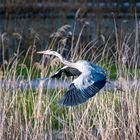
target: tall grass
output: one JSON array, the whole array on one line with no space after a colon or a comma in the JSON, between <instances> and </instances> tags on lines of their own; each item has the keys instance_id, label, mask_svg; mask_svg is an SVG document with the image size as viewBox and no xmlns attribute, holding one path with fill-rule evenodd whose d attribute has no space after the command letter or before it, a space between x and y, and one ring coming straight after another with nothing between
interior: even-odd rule
<instances>
[{"instance_id":1,"label":"tall grass","mask_svg":"<svg viewBox=\"0 0 140 140\"><path fill-rule=\"evenodd\" d=\"M87 22L83 22L83 27L79 34L78 38L75 38L74 33L78 25L74 23L74 29L68 25L62 27L54 34L50 44L46 49L54 49L62 53L62 44L65 51L65 41L70 39L72 45L71 52L69 59L73 61L80 59L87 59L107 69L109 78L116 78L123 77L124 81L125 81L123 86L124 92L115 90L106 89L105 91L101 91L95 96L85 103L75 107L67 107L59 106L57 102L59 97L65 92L66 88L47 89L43 87L43 82L41 81L39 85L35 90L31 88L27 89L21 89L15 86L12 88L7 85L0 84L0 135L1 139L22 139L29 140L27 139L40 140L44 139L53 140L61 140L59 139L69 140L73 139L78 140L92 139L99 140L136 140L140 139L140 95L140 90L138 86L130 87L126 84L131 80L139 79L138 78L140 74L138 68L139 56L138 54L139 48L138 24L131 33L126 33L125 36L120 37L115 20L114 21L115 28L113 34L107 38L102 35L102 36L85 44L81 43L81 39L85 26L87 26ZM25 62L28 55L28 50L25 59L21 60L19 51L17 52L16 59L10 64L1 71L0 80L6 81L11 80L22 79L24 75L29 80L33 77L43 77L48 76L58 68L60 64L55 65L51 63L52 58L47 59L43 58L41 64L37 62L33 66L33 60L34 50L33 48L30 56L31 63L27 66ZM57 37L60 37L59 41Z\"/></svg>"}]
</instances>

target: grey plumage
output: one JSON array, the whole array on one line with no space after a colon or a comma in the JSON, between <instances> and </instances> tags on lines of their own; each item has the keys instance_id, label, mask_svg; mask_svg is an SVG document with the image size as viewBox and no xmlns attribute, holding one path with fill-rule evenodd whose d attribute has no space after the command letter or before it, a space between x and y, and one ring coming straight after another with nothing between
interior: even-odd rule
<instances>
[{"instance_id":1,"label":"grey plumage","mask_svg":"<svg viewBox=\"0 0 140 140\"><path fill-rule=\"evenodd\" d=\"M45 51L42 51L37 53L53 55L57 56L60 60L65 66L56 72L50 77L53 78L60 78L63 72L67 76L78 76L70 85L68 91L60 98L59 103L60 104L66 106L73 106L81 104L85 102L90 98L92 97L104 87L106 82L106 72L100 67L92 63L85 60L82 60L78 61L75 63L70 62L66 60L58 53L54 51L49 50Z\"/></svg>"}]
</instances>

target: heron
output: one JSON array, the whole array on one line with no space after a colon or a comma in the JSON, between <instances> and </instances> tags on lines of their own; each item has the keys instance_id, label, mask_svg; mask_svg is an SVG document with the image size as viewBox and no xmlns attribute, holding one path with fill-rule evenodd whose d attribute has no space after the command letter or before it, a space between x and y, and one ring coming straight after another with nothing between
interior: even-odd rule
<instances>
[{"instance_id":1,"label":"heron","mask_svg":"<svg viewBox=\"0 0 140 140\"><path fill-rule=\"evenodd\" d=\"M60 69L50 76L50 78L60 78L63 72L67 77L72 76L77 76L76 79L75 79L70 83L69 88L59 100L59 104L63 106L76 106L85 102L95 95L97 93L105 86L107 77L106 75L106 71L101 67L89 61L85 60L79 60L76 62L71 62L65 59L62 55L55 51L51 50L48 50L44 51L40 51L36 53L46 55L52 55L57 57L61 60L59 61L65 65Z\"/></svg>"}]
</instances>

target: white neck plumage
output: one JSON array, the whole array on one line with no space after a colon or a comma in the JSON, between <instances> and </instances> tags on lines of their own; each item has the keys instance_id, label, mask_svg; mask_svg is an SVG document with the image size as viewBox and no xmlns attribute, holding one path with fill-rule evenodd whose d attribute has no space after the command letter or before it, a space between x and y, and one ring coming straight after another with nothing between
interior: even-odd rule
<instances>
[{"instance_id":1,"label":"white neck plumage","mask_svg":"<svg viewBox=\"0 0 140 140\"><path fill-rule=\"evenodd\" d=\"M64 58L58 53L54 51L52 51L53 54L51 55L57 56L63 64L70 67L75 68L75 63L70 62L68 61Z\"/></svg>"}]
</instances>

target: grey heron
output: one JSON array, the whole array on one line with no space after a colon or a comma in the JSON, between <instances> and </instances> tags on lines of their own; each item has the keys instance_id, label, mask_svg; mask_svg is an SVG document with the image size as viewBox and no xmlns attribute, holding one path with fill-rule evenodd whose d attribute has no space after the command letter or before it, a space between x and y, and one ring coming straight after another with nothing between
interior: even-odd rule
<instances>
[{"instance_id":1,"label":"grey heron","mask_svg":"<svg viewBox=\"0 0 140 140\"><path fill-rule=\"evenodd\" d=\"M97 92L105 86L106 80L106 71L99 66L98 66L95 64L85 60L80 60L74 63L68 61L59 54L58 52L50 50L45 50L47 51L41 51L36 53L47 55L52 55L58 57L60 60L65 66L60 69L51 76L50 78L60 78L63 72L64 74L65 72L66 76L78 76L70 85L68 91L60 98L59 103L60 104L66 106L75 106L81 104L85 102L90 98L94 96Z\"/></svg>"}]
</instances>

